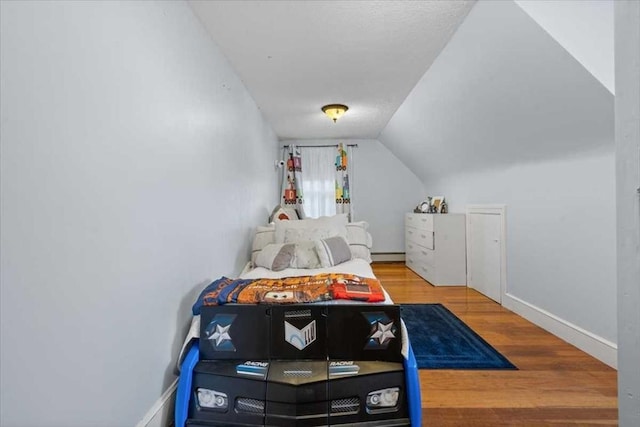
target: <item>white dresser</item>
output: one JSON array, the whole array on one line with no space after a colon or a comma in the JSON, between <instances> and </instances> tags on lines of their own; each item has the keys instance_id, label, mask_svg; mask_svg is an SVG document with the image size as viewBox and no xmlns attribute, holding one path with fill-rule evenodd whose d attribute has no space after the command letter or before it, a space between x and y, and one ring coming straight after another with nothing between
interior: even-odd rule
<instances>
[{"instance_id":1,"label":"white dresser","mask_svg":"<svg viewBox=\"0 0 640 427\"><path fill-rule=\"evenodd\" d=\"M408 213L405 217L405 232L406 266L435 286L466 286L465 214L424 214Z\"/></svg>"}]
</instances>

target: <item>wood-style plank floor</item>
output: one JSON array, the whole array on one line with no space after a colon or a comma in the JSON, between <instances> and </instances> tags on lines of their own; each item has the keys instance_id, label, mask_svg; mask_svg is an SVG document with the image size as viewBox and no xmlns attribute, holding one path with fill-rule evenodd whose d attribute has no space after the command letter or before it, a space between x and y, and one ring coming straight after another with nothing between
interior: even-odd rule
<instances>
[{"instance_id":1,"label":"wood-style plank floor","mask_svg":"<svg viewBox=\"0 0 640 427\"><path fill-rule=\"evenodd\" d=\"M373 263L373 270L396 303L442 303L519 368L519 370L420 370L423 416L423 426L587 426L617 425L617 372L601 362L517 315L472 289L464 287L434 287L400 263Z\"/></svg>"}]
</instances>

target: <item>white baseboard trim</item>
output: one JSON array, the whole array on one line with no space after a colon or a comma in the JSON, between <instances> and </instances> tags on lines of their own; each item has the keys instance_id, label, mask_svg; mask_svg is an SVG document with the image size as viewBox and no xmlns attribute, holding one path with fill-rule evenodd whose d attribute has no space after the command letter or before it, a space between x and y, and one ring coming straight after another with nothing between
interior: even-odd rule
<instances>
[{"instance_id":1,"label":"white baseboard trim","mask_svg":"<svg viewBox=\"0 0 640 427\"><path fill-rule=\"evenodd\" d=\"M399 253L372 253L371 256L373 262L405 262L405 253Z\"/></svg>"},{"instance_id":2,"label":"white baseboard trim","mask_svg":"<svg viewBox=\"0 0 640 427\"><path fill-rule=\"evenodd\" d=\"M175 395L178 382L178 377L174 381L161 396L152 406L142 419L135 427L164 427L173 426L174 421L173 419L175 403Z\"/></svg>"},{"instance_id":3,"label":"white baseboard trim","mask_svg":"<svg viewBox=\"0 0 640 427\"><path fill-rule=\"evenodd\" d=\"M508 309L564 340L613 368L617 369L617 345L553 314L508 293L503 295L502 305Z\"/></svg>"}]
</instances>

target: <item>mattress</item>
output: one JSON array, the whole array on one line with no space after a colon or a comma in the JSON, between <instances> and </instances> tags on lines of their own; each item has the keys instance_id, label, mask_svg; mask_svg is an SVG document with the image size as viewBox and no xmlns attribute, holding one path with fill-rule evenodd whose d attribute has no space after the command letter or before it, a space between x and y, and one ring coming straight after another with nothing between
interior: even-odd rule
<instances>
[{"instance_id":1,"label":"mattress","mask_svg":"<svg viewBox=\"0 0 640 427\"><path fill-rule=\"evenodd\" d=\"M369 263L362 259L353 259L351 260L331 267L316 269L301 269L289 268L279 271L273 271L262 267L258 267L251 269L248 264L239 277L245 279L270 278L275 279L287 277L292 277L307 276L325 273L335 273L352 274L369 278L376 278Z\"/></svg>"}]
</instances>

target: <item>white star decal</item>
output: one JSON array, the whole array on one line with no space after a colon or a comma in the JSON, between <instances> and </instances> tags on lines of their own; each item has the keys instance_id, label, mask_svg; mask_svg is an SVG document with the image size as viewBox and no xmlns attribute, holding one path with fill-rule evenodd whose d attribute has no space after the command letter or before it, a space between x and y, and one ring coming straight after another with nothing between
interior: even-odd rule
<instances>
[{"instance_id":1,"label":"white star decal","mask_svg":"<svg viewBox=\"0 0 640 427\"><path fill-rule=\"evenodd\" d=\"M375 332L371 335L371 339L376 339L380 345L384 345L386 341L390 340L395 337L395 336L392 330L393 326L393 322L389 322L388 324L384 324L379 321L378 320L373 328Z\"/></svg>"},{"instance_id":2,"label":"white star decal","mask_svg":"<svg viewBox=\"0 0 640 427\"><path fill-rule=\"evenodd\" d=\"M230 328L231 325L223 326L222 326L218 324L216 326L215 332L208 338L211 340L215 340L216 347L217 346L218 346L223 342L227 340L231 341L231 338L228 332Z\"/></svg>"}]
</instances>

